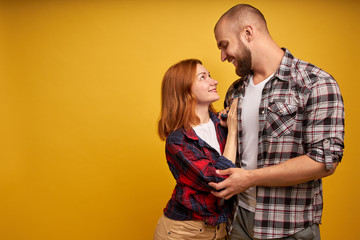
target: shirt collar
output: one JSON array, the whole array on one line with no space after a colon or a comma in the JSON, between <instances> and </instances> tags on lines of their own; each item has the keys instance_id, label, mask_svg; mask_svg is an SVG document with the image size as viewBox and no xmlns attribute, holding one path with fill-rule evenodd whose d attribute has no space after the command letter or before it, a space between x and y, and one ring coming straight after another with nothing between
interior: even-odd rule
<instances>
[{"instance_id":1,"label":"shirt collar","mask_svg":"<svg viewBox=\"0 0 360 240\"><path fill-rule=\"evenodd\" d=\"M281 49L285 52L281 62L273 77L276 77L281 80L285 81L289 81L291 76L291 68L293 63L294 57L290 52L288 49L284 48ZM243 80L246 86L249 84L250 76L251 75L246 75Z\"/></svg>"},{"instance_id":2,"label":"shirt collar","mask_svg":"<svg viewBox=\"0 0 360 240\"><path fill-rule=\"evenodd\" d=\"M195 140L199 140L199 139L194 130L192 129L194 128L190 128L187 132L183 127L182 130L185 136L186 136L191 139ZM214 122L215 126L216 130L219 124L220 124L220 120L217 117L217 115L210 111L209 110L209 115L211 120Z\"/></svg>"},{"instance_id":3,"label":"shirt collar","mask_svg":"<svg viewBox=\"0 0 360 240\"><path fill-rule=\"evenodd\" d=\"M289 81L291 77L291 74L294 57L290 52L288 49L284 48L281 49L285 52L279 67L276 72L274 76L281 80L285 81Z\"/></svg>"}]
</instances>

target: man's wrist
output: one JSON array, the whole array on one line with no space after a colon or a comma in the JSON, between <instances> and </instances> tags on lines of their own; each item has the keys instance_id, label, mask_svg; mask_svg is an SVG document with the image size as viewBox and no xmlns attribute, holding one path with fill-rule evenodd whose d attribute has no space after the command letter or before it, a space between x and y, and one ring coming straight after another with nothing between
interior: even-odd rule
<instances>
[{"instance_id":1,"label":"man's wrist","mask_svg":"<svg viewBox=\"0 0 360 240\"><path fill-rule=\"evenodd\" d=\"M250 185L250 187L255 187L261 185L261 170L263 169L252 169L254 170L249 170L248 173L248 177Z\"/></svg>"}]
</instances>

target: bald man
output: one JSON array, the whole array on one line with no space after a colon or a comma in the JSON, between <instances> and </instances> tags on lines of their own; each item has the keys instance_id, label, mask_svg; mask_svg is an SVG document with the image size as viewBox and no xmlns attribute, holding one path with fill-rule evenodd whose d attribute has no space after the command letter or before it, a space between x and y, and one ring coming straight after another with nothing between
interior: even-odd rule
<instances>
[{"instance_id":1,"label":"bald man","mask_svg":"<svg viewBox=\"0 0 360 240\"><path fill-rule=\"evenodd\" d=\"M222 183L210 183L217 191L212 194L227 200L236 194L237 198L233 221L229 228L231 239L320 239L319 225L321 220L323 206L322 185L321 179L334 173L335 169L342 158L344 145L344 106L338 85L332 76L314 65L295 58L287 49L279 47L269 34L264 16L258 9L246 4L241 4L233 7L220 18L215 27L215 37L221 53L221 60L230 62L235 66L236 74L241 77L230 86L225 99L225 108L235 99L238 103L238 119L239 119L237 168L219 171L219 174L230 176Z\"/></svg>"}]
</instances>

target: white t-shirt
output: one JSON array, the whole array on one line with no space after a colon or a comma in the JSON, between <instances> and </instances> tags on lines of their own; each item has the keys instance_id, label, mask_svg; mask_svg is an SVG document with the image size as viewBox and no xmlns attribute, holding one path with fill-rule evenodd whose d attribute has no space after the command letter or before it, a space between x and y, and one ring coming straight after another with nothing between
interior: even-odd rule
<instances>
[{"instance_id":1,"label":"white t-shirt","mask_svg":"<svg viewBox=\"0 0 360 240\"><path fill-rule=\"evenodd\" d=\"M219 142L218 141L215 126L212 120L210 119L208 123L200 124L194 127L193 128L195 132L199 137L216 150L217 150L220 155L221 155Z\"/></svg>"},{"instance_id":2,"label":"white t-shirt","mask_svg":"<svg viewBox=\"0 0 360 240\"><path fill-rule=\"evenodd\" d=\"M241 115L242 121L243 149L242 168L247 169L257 169L258 142L259 122L259 106L261 101L262 95L262 91L265 85L274 74L273 74L260 83L256 85L253 82L253 77L251 76L249 80L249 84L246 90L245 95L243 99L242 106L242 111ZM239 195L239 205L244 208L250 211L255 212L256 202L256 187L251 187L246 191L240 194Z\"/></svg>"}]
</instances>

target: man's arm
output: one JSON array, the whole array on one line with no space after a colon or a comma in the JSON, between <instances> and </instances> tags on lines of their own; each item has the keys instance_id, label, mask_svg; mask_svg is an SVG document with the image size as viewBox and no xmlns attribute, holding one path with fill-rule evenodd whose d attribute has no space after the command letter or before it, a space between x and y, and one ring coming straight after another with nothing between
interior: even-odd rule
<instances>
[{"instance_id":1,"label":"man's arm","mask_svg":"<svg viewBox=\"0 0 360 240\"><path fill-rule=\"evenodd\" d=\"M333 174L338 163L334 163L334 168L330 170L327 170L324 163L317 162L305 155L303 155L289 160L280 164L263 168L251 170L246 170L239 168L232 168L225 170L219 170L219 175L230 175L227 179L219 183L208 183L217 190L224 189L219 192L212 192L215 196L228 199L234 195L243 192L249 188L255 186L265 186L269 187L290 186L325 177Z\"/></svg>"}]
</instances>

